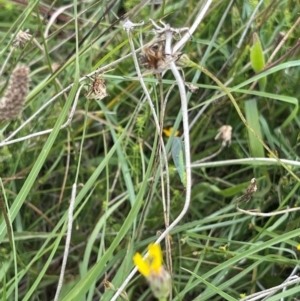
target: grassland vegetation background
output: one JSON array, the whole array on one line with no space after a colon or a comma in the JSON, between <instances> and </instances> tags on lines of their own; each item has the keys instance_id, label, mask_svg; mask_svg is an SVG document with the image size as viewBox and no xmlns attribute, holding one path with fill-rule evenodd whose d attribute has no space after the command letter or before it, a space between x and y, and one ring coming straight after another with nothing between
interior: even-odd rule
<instances>
[{"instance_id":1,"label":"grassland vegetation background","mask_svg":"<svg viewBox=\"0 0 300 301\"><path fill-rule=\"evenodd\" d=\"M186 55L194 64L185 65L180 71L186 83L189 135L184 134L182 119L182 98L172 72L168 69L161 77L140 64L144 81L160 123L161 132L157 128L133 61L130 40L137 50L158 37L151 19L161 26L160 20L174 28L191 27L206 1L191 0L177 1L169 0L143 5L146 1L47 1L14 1L0 0L0 7L0 175L1 179L0 248L0 300L54 300L64 259L67 258L62 287L57 300L110 300L134 268L133 257L136 252L144 253L168 226L167 214L171 223L181 212L186 200L184 144L189 137L192 173L190 206L186 214L161 243L166 266L172 276L172 293L169 300L200 301L243 300L294 301L300 299L299 286L300 219L299 143L299 44L300 2L296 0L233 1L227 0L212 0L201 22L177 55L163 52L163 62L168 59L179 64ZM29 77L12 83L13 89L20 89L20 82L30 86L26 97L16 97L21 103L12 107L19 109L9 117L6 98L12 72L21 64L30 69ZM155 300L146 280L136 273L126 286L118 300ZM74 201L70 249L65 257L70 200ZM134 23L145 22L133 28L129 36L123 26L127 18ZM184 36L183 32L173 35L173 46ZM222 126L228 126L230 137L218 132ZM225 86L225 90L208 75L206 69ZM163 141L167 156L168 169L160 146ZM166 213L163 203L171 201ZM277 291L265 291L279 285ZM255 186L251 186L251 179L256 179ZM235 102L226 93L231 92ZM23 39L16 36L21 31Z\"/></svg>"}]
</instances>

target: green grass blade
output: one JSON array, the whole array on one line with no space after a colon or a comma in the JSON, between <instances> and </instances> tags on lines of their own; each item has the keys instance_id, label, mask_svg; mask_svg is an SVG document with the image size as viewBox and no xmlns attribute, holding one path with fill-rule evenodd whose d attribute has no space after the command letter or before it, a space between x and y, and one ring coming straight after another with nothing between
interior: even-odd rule
<instances>
[{"instance_id":1,"label":"green grass blade","mask_svg":"<svg viewBox=\"0 0 300 301\"><path fill-rule=\"evenodd\" d=\"M249 125L263 141L263 138L261 128L259 121L259 114L257 106L257 100L255 99L245 100L245 117ZM252 132L248 131L249 147L250 153L252 157L265 157L263 145L261 143L258 139L258 138L254 136Z\"/></svg>"}]
</instances>

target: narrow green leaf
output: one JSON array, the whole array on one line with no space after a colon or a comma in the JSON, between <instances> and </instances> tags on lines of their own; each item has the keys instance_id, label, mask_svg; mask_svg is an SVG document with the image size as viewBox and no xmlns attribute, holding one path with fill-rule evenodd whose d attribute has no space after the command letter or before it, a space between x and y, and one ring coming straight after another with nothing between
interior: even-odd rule
<instances>
[{"instance_id":1,"label":"narrow green leaf","mask_svg":"<svg viewBox=\"0 0 300 301\"><path fill-rule=\"evenodd\" d=\"M263 139L262 134L261 127L259 121L259 114L257 106L257 103L256 99L245 100L245 116L247 121L249 125L261 139ZM252 132L248 130L249 146L250 153L252 157L265 157L263 145L261 143L258 139L258 138L254 136Z\"/></svg>"},{"instance_id":2,"label":"narrow green leaf","mask_svg":"<svg viewBox=\"0 0 300 301\"><path fill-rule=\"evenodd\" d=\"M225 299L225 300L230 301L236 301L238 300L234 298L229 295L221 290L216 286L215 286L207 281L203 278L198 275L195 275L195 277L201 280L206 286L212 290L217 294Z\"/></svg>"}]
</instances>

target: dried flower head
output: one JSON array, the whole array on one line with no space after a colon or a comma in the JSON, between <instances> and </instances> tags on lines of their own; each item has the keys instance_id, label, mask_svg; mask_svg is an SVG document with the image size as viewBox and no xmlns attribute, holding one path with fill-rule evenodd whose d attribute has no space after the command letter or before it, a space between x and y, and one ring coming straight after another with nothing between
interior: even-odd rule
<instances>
[{"instance_id":1,"label":"dried flower head","mask_svg":"<svg viewBox=\"0 0 300 301\"><path fill-rule=\"evenodd\" d=\"M144 21L139 22L141 23L135 23L131 22L129 18L126 18L124 22L123 23L123 29L127 31L128 32L133 29L135 28L133 27L138 27L143 26L144 22Z\"/></svg>"},{"instance_id":2,"label":"dried flower head","mask_svg":"<svg viewBox=\"0 0 300 301\"><path fill-rule=\"evenodd\" d=\"M90 89L86 95L87 99L92 99L101 100L107 96L108 96L106 89L105 81L103 78L96 76L95 77L91 86Z\"/></svg>"},{"instance_id":3,"label":"dried flower head","mask_svg":"<svg viewBox=\"0 0 300 301\"><path fill-rule=\"evenodd\" d=\"M10 120L18 116L22 109L27 95L28 90L29 76L30 69L25 65L18 65L13 71L10 78L7 88L4 95L0 101L0 121L6 120Z\"/></svg>"},{"instance_id":4,"label":"dried flower head","mask_svg":"<svg viewBox=\"0 0 300 301\"><path fill-rule=\"evenodd\" d=\"M58 71L58 69L60 66L60 64L56 62L54 62L51 67L52 67L52 71L55 72L57 69Z\"/></svg>"},{"instance_id":5,"label":"dried flower head","mask_svg":"<svg viewBox=\"0 0 300 301\"><path fill-rule=\"evenodd\" d=\"M222 142L222 146L226 146L228 142L228 146L229 145L231 144L232 132L232 127L228 125L223 125L218 131L218 133L215 138L215 140L220 139L220 137L223 141Z\"/></svg>"},{"instance_id":6,"label":"dried flower head","mask_svg":"<svg viewBox=\"0 0 300 301\"><path fill-rule=\"evenodd\" d=\"M170 293L172 288L171 283L171 276L163 266L162 263L162 253L159 244L150 244L148 247L149 252L149 256L145 259L142 258L141 254L137 253L134 255L133 260L140 273L146 278L149 284L154 296L159 299L167 298Z\"/></svg>"},{"instance_id":7,"label":"dried flower head","mask_svg":"<svg viewBox=\"0 0 300 301\"><path fill-rule=\"evenodd\" d=\"M246 190L246 193L241 196L242 197L237 198L236 202L239 202L240 200L244 200L246 203L250 201L252 197L257 190L257 186L256 184L257 182L255 178L252 178L249 185Z\"/></svg>"},{"instance_id":8,"label":"dried flower head","mask_svg":"<svg viewBox=\"0 0 300 301\"><path fill-rule=\"evenodd\" d=\"M169 69L169 64L173 61L177 62L182 54L183 53L177 52L174 54L166 54L164 50L165 46L163 41L159 39L156 39L150 46L146 46L142 49L142 53L140 59L141 65L142 65L146 68L152 73L156 74L161 73L166 70Z\"/></svg>"},{"instance_id":9,"label":"dried flower head","mask_svg":"<svg viewBox=\"0 0 300 301\"><path fill-rule=\"evenodd\" d=\"M247 195L246 202L247 202L251 199L253 195L257 190L256 179L254 178L252 178L249 185L246 190L246 197Z\"/></svg>"},{"instance_id":10,"label":"dried flower head","mask_svg":"<svg viewBox=\"0 0 300 301\"><path fill-rule=\"evenodd\" d=\"M189 84L185 83L188 89L188 91L194 94L198 92L199 88L199 87L193 84Z\"/></svg>"},{"instance_id":11,"label":"dried flower head","mask_svg":"<svg viewBox=\"0 0 300 301\"><path fill-rule=\"evenodd\" d=\"M24 46L27 42L31 40L32 36L32 35L28 33L30 31L28 30L24 31L20 30L16 36L12 43L13 47L17 48L18 47L24 47Z\"/></svg>"}]
</instances>

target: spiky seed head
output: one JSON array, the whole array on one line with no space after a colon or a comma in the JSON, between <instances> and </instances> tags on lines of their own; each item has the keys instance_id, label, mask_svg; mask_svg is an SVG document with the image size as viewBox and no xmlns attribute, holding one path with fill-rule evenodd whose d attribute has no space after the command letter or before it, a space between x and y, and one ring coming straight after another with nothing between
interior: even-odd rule
<instances>
[{"instance_id":1,"label":"spiky seed head","mask_svg":"<svg viewBox=\"0 0 300 301\"><path fill-rule=\"evenodd\" d=\"M29 75L30 69L26 65L22 64L17 66L13 71L10 78L8 85L3 96L0 101L0 121L10 120L18 116L22 109L28 92Z\"/></svg>"}]
</instances>

